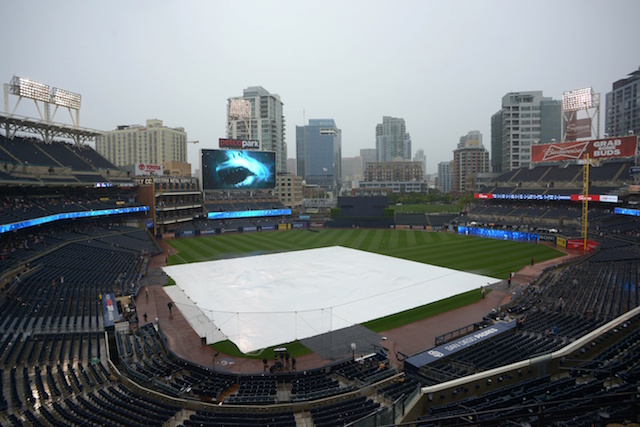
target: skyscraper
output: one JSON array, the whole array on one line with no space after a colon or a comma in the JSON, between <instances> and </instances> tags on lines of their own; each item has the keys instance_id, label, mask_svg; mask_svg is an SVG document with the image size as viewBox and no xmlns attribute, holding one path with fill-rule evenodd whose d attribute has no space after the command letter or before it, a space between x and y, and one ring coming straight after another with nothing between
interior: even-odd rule
<instances>
[{"instance_id":1,"label":"skyscraper","mask_svg":"<svg viewBox=\"0 0 640 427\"><path fill-rule=\"evenodd\" d=\"M377 162L377 152L375 148L368 148L366 149L360 149L360 156L362 160L362 170L363 174L366 169L367 163L370 163Z\"/></svg>"},{"instance_id":2,"label":"skyscraper","mask_svg":"<svg viewBox=\"0 0 640 427\"><path fill-rule=\"evenodd\" d=\"M252 139L259 140L263 151L273 151L276 155L276 173L287 173L287 146L285 140L285 119L283 113L283 105L278 94L271 94L261 86L254 86L244 89L242 97L230 98L227 111L227 138L240 139ZM247 101L247 109L243 108L241 99Z\"/></svg>"},{"instance_id":3,"label":"skyscraper","mask_svg":"<svg viewBox=\"0 0 640 427\"><path fill-rule=\"evenodd\" d=\"M404 119L384 116L383 123L376 125L376 140L377 162L390 162L396 160L411 160L411 141L409 133L407 133Z\"/></svg>"},{"instance_id":4,"label":"skyscraper","mask_svg":"<svg viewBox=\"0 0 640 427\"><path fill-rule=\"evenodd\" d=\"M554 100L549 97L543 97L542 91L531 91L527 92L514 92L506 94L502 99L502 109L492 116L492 155L501 157L500 164L494 159L493 164L500 167L500 172L505 172L522 167L529 167L531 159L531 145L543 143L549 143L555 140L560 142L562 130L562 106L560 100ZM493 131L501 133L499 152L497 135L493 135Z\"/></svg>"},{"instance_id":5,"label":"skyscraper","mask_svg":"<svg viewBox=\"0 0 640 427\"><path fill-rule=\"evenodd\" d=\"M491 151L491 164L492 172L501 173L502 171L502 110L500 110L491 117L491 143L490 147Z\"/></svg>"},{"instance_id":6,"label":"skyscraper","mask_svg":"<svg viewBox=\"0 0 640 427\"><path fill-rule=\"evenodd\" d=\"M418 149L415 154L413 160L415 162L420 162L422 165L423 172L423 176L426 176L427 169L426 166L426 160L427 160L423 149Z\"/></svg>"},{"instance_id":7,"label":"skyscraper","mask_svg":"<svg viewBox=\"0 0 640 427\"><path fill-rule=\"evenodd\" d=\"M343 157L342 160L342 170L341 168L343 182L347 180L351 181L354 180L362 180L363 176L362 159L359 155L354 157Z\"/></svg>"},{"instance_id":8,"label":"skyscraper","mask_svg":"<svg viewBox=\"0 0 640 427\"><path fill-rule=\"evenodd\" d=\"M451 171L453 178L453 191L461 193L468 191L473 191L474 184L474 180L478 173L484 173L489 172L490 167L489 158L489 154L482 144L482 134L478 131L471 131L466 135L461 137L457 148L454 152L454 158L451 167Z\"/></svg>"},{"instance_id":9,"label":"skyscraper","mask_svg":"<svg viewBox=\"0 0 640 427\"><path fill-rule=\"evenodd\" d=\"M630 74L627 78L621 79L613 83L612 87L612 91L606 94L606 105L605 132L610 136L625 136L632 132L636 134L640 134L640 68Z\"/></svg>"},{"instance_id":10,"label":"skyscraper","mask_svg":"<svg viewBox=\"0 0 640 427\"><path fill-rule=\"evenodd\" d=\"M307 183L316 185L339 192L341 183L341 130L337 128L334 119L310 119L308 126L296 126L296 146L297 174L303 178Z\"/></svg>"},{"instance_id":11,"label":"skyscraper","mask_svg":"<svg viewBox=\"0 0 640 427\"><path fill-rule=\"evenodd\" d=\"M288 158L287 161L287 172L291 175L297 175L297 160L294 158Z\"/></svg>"},{"instance_id":12,"label":"skyscraper","mask_svg":"<svg viewBox=\"0 0 640 427\"><path fill-rule=\"evenodd\" d=\"M453 185L453 177L451 173L451 161L447 161L438 163L438 188L444 193L448 193L452 191Z\"/></svg>"}]
</instances>

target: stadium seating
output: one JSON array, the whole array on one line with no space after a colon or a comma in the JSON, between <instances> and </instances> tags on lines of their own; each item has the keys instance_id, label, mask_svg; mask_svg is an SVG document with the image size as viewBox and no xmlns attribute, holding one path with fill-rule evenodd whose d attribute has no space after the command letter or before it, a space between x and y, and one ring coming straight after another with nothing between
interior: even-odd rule
<instances>
[{"instance_id":1,"label":"stadium seating","mask_svg":"<svg viewBox=\"0 0 640 427\"><path fill-rule=\"evenodd\" d=\"M161 333L150 324L121 333L105 333L99 295L106 293L136 293L150 255L158 250L146 231L112 223L112 219L98 219L45 226L1 236L3 258L0 262L1 271L13 271L0 301L0 412L13 425L162 425L172 418L172 424L294 426L301 411L283 410L273 404L306 409L307 425L342 425L387 409L391 402L417 392L421 386L438 384L560 349L598 327L640 305L638 289L640 222L635 218L618 216L596 206L590 212L597 221L589 231L602 243L599 251L576 262L547 271L539 281L523 290L499 313L488 313L488 317L525 319L519 328L437 362L413 376L391 367L383 355L377 354L364 366L349 360L307 371L241 375L218 372L174 355ZM584 350L585 361L566 365L564 375L523 378L514 373L494 380L494 385L476 389L469 383L436 396L419 423L447 425L445 418L471 414L483 423L497 425L506 419L535 423L535 411L542 405L554 425L582 425L598 419L597 410L587 411L567 400L581 398L580 405L598 406L617 419L631 419L624 392L632 389L640 378L640 368L634 356L639 350L638 323L629 322L623 331L605 333ZM2 196L1 224L54 214L136 204L134 195L124 189L104 200L92 193L80 194L61 189L59 195ZM4 140L0 144L0 170L4 159L10 165L49 161L51 167L71 166L74 180L89 183L113 166L78 147L60 143L42 148L37 141L23 141L21 147ZM577 188L582 173L578 166L568 170L548 167L507 174L492 188L494 192L548 194L567 189L547 188L546 183L563 180ZM581 213L579 206L503 202L473 207L469 212L518 223L530 218L577 220ZM227 199L206 201L208 210L276 209L282 206L265 194L255 197L235 194ZM616 189L608 183L628 174L628 164L611 164L591 169L597 192ZM238 228L279 222L277 220L189 221L177 230L199 230L228 227ZM437 227L449 225L458 215L400 214L397 223ZM185 411L176 403L186 401L207 408ZM0 179L17 177L11 167L0 173ZM120 373L111 370L106 353ZM537 185L531 191L518 183ZM221 410L210 403L222 403Z\"/></svg>"}]
</instances>

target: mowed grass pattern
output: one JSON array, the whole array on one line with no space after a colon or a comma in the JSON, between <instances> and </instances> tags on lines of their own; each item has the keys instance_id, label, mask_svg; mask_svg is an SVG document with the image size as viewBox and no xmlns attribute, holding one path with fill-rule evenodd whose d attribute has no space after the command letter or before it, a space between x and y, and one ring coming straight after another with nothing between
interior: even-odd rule
<instances>
[{"instance_id":1,"label":"mowed grass pattern","mask_svg":"<svg viewBox=\"0 0 640 427\"><path fill-rule=\"evenodd\" d=\"M171 240L167 242L179 252L169 258L169 265L224 259L229 258L334 246L341 246L454 269L476 273L501 279L506 279L511 271L518 271L524 266L530 264L532 258L539 262L562 256L562 253L545 245L469 237L450 233L430 232L415 230L356 229L338 230L326 229L315 232L304 230L294 230L222 235Z\"/></svg>"}]
</instances>

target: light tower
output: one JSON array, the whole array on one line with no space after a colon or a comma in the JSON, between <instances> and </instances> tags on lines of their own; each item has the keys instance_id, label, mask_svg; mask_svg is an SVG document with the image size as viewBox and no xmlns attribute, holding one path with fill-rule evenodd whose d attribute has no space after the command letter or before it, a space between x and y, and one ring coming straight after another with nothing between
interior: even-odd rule
<instances>
[{"instance_id":1,"label":"light tower","mask_svg":"<svg viewBox=\"0 0 640 427\"><path fill-rule=\"evenodd\" d=\"M63 107L67 109L70 115L72 123L75 127L79 127L79 114L81 103L81 95L79 94L55 87L51 88L48 85L22 77L14 76L9 83L4 83L4 93L5 113L10 116L13 116L22 99L25 98L32 99L40 115L40 119L48 124L52 123L59 107ZM19 97L12 111L9 104L9 95L15 95ZM54 108L53 112L50 111L53 104ZM72 111L75 110L75 118Z\"/></svg>"},{"instance_id":2,"label":"light tower","mask_svg":"<svg viewBox=\"0 0 640 427\"><path fill-rule=\"evenodd\" d=\"M592 87L564 92L562 98L563 119L562 122L562 141L575 141L582 138L599 138L600 134L600 94L594 93ZM583 112L583 114L578 113Z\"/></svg>"},{"instance_id":3,"label":"light tower","mask_svg":"<svg viewBox=\"0 0 640 427\"><path fill-rule=\"evenodd\" d=\"M246 139L252 139L251 114L251 101L240 98L229 98L228 103L227 138L232 138L238 135L246 135ZM238 129L239 127L244 129Z\"/></svg>"},{"instance_id":4,"label":"light tower","mask_svg":"<svg viewBox=\"0 0 640 427\"><path fill-rule=\"evenodd\" d=\"M51 125L59 107L63 107L67 109L74 127L79 129L79 114L81 103L81 95L62 89L54 87L22 77L14 76L9 83L4 83L4 95L5 113L10 118L14 116L17 108L23 98L32 99L34 102L44 126L40 127L37 131L42 135L44 142L50 142L54 136L54 132L46 125ZM10 108L9 95L14 95L19 97L13 109ZM51 112L51 106L55 106L53 112ZM75 111L75 118L72 111ZM80 139L75 141L79 143Z\"/></svg>"}]
</instances>

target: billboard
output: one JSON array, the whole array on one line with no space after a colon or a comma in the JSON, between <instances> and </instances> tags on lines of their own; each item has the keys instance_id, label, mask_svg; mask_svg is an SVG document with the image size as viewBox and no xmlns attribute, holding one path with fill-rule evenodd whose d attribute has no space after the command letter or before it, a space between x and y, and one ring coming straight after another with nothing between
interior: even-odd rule
<instances>
[{"instance_id":1,"label":"billboard","mask_svg":"<svg viewBox=\"0 0 640 427\"><path fill-rule=\"evenodd\" d=\"M567 141L575 141L580 138L590 138L592 135L592 122L591 118L583 118L581 119L574 119L567 121L566 126L566 135L565 137Z\"/></svg>"},{"instance_id":2,"label":"billboard","mask_svg":"<svg viewBox=\"0 0 640 427\"><path fill-rule=\"evenodd\" d=\"M163 176L163 165L152 164L138 163L135 166L135 173L134 171L135 176L145 176L152 175Z\"/></svg>"},{"instance_id":3,"label":"billboard","mask_svg":"<svg viewBox=\"0 0 640 427\"><path fill-rule=\"evenodd\" d=\"M247 140L233 139L229 139L219 138L219 147L227 149L241 149L260 150L260 140Z\"/></svg>"},{"instance_id":4,"label":"billboard","mask_svg":"<svg viewBox=\"0 0 640 427\"><path fill-rule=\"evenodd\" d=\"M572 201L581 202L585 199L583 194L554 194L550 195L546 194L529 194L479 193L474 193L474 198L478 199L495 200L527 200L550 201ZM588 201L601 202L618 203L619 200L617 195L608 195L588 194Z\"/></svg>"},{"instance_id":5,"label":"billboard","mask_svg":"<svg viewBox=\"0 0 640 427\"><path fill-rule=\"evenodd\" d=\"M568 142L547 144L531 145L531 163L548 162L556 162L582 159L585 154L589 154L590 159L633 157L635 155L637 143L637 136L628 136L624 137L619 137L573 142Z\"/></svg>"},{"instance_id":6,"label":"billboard","mask_svg":"<svg viewBox=\"0 0 640 427\"><path fill-rule=\"evenodd\" d=\"M291 208L286 208L284 209L276 209L258 210L236 211L209 212L207 215L208 219L229 219L248 218L269 217L285 215L291 215Z\"/></svg>"},{"instance_id":7,"label":"billboard","mask_svg":"<svg viewBox=\"0 0 640 427\"><path fill-rule=\"evenodd\" d=\"M202 185L204 190L236 190L269 189L275 188L276 175L275 158L275 152L239 150L209 150L203 149L201 153L202 175Z\"/></svg>"}]
</instances>

